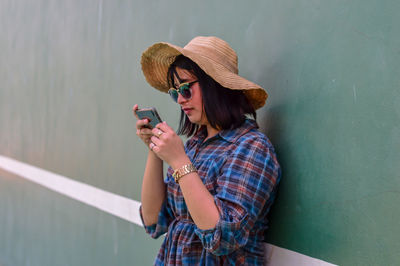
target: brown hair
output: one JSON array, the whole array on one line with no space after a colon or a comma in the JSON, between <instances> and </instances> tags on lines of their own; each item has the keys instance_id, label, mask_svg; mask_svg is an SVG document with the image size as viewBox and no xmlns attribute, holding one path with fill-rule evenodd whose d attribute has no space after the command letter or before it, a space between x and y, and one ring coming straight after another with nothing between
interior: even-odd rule
<instances>
[{"instance_id":1,"label":"brown hair","mask_svg":"<svg viewBox=\"0 0 400 266\"><path fill-rule=\"evenodd\" d=\"M168 71L168 75L167 77L169 86L174 88L174 74L179 80L179 77L176 72L176 67L178 67L189 71L196 76L202 90L202 99L207 120L213 128L220 129L233 129L239 127L245 120L247 115L251 116L256 120L256 114L255 110L248 100L242 90L234 90L223 87L203 71L198 65L188 58L180 54L171 65ZM185 135L190 137L198 130L199 126L190 122L190 121L183 111L181 111L180 123L178 130L178 134Z\"/></svg>"}]
</instances>

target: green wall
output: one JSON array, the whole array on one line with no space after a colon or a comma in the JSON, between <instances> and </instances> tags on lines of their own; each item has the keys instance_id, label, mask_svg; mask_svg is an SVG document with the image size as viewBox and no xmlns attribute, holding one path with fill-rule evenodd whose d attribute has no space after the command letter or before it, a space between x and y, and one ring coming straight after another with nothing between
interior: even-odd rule
<instances>
[{"instance_id":1,"label":"green wall","mask_svg":"<svg viewBox=\"0 0 400 266\"><path fill-rule=\"evenodd\" d=\"M154 42L168 41L182 46L196 35L215 35L227 40L238 53L240 74L266 88L270 96L265 107L258 111L258 119L262 129L274 142L283 170L283 177L276 205L272 213L269 243L340 265L399 265L400 231L398 225L400 218L400 179L398 162L400 158L400 27L400 2L393 0L362 0L208 1L45 1L1 0L0 9L0 154L28 163L129 198L140 200L140 184L147 150L136 137L131 109L134 104L157 107L163 118L176 128L180 109L167 96L150 88L142 75L139 64L141 52ZM153 240L144 234L143 229L0 170L0 265L150 265L161 243Z\"/></svg>"}]
</instances>

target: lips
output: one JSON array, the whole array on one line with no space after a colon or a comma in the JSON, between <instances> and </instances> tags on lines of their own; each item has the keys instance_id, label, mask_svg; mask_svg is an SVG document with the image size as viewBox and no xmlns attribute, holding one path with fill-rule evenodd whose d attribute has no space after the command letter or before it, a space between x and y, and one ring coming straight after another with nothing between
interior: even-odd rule
<instances>
[{"instance_id":1,"label":"lips","mask_svg":"<svg viewBox=\"0 0 400 266\"><path fill-rule=\"evenodd\" d=\"M185 114L189 115L188 114L194 109L192 108L190 108L186 107L181 109L185 112Z\"/></svg>"}]
</instances>

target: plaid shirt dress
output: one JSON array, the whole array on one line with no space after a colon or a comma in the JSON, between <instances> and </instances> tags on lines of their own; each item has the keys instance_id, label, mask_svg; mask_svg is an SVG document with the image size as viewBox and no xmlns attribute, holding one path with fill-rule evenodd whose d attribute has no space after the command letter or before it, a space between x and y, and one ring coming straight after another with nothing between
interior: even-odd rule
<instances>
[{"instance_id":1,"label":"plaid shirt dress","mask_svg":"<svg viewBox=\"0 0 400 266\"><path fill-rule=\"evenodd\" d=\"M205 128L201 129L198 133L186 142L185 147L186 152L206 187L213 196L221 218L214 229L204 230L198 229L191 217L179 185L175 183L172 176L173 170L169 168L165 182L167 186L167 195L160 212L157 223L150 226L145 226L145 230L155 239L166 233L164 241L155 261L155 265L263 265L265 252L263 242L267 227L267 215L275 197L276 191L281 175L281 170L272 145L266 136L257 130L257 126L254 120L247 119L242 126L233 130L224 130L203 143L206 136Z\"/></svg>"}]
</instances>

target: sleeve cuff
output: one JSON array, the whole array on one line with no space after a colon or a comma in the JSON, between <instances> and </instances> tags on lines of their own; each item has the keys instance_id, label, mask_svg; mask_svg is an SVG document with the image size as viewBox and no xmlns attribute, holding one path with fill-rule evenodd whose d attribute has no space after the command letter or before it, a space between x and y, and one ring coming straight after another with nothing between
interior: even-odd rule
<instances>
[{"instance_id":1,"label":"sleeve cuff","mask_svg":"<svg viewBox=\"0 0 400 266\"><path fill-rule=\"evenodd\" d=\"M198 236L202 242L203 247L215 255L226 255L246 244L248 239L248 215L246 214L241 217L232 217L227 211L227 205L223 209L224 202L216 197L215 202L220 214L220 219L217 224L215 228L211 229L201 230L203 229L196 228L195 232Z\"/></svg>"},{"instance_id":2,"label":"sleeve cuff","mask_svg":"<svg viewBox=\"0 0 400 266\"><path fill-rule=\"evenodd\" d=\"M168 212L167 207L165 202L164 202L159 213L158 219L157 223L155 223L151 225L146 226L144 222L142 211L142 207L141 205L139 209L140 217L141 219L145 230L151 237L156 239L157 238L167 232L169 223L170 223L170 219L168 219Z\"/></svg>"}]
</instances>

